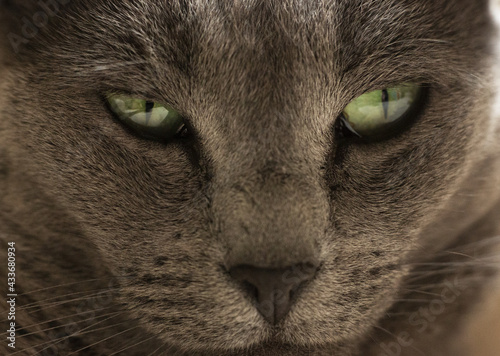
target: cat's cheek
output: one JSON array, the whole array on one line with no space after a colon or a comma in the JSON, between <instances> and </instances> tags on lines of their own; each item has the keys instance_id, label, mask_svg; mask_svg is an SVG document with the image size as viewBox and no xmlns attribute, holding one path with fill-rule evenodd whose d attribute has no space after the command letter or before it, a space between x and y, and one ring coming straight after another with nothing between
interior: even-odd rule
<instances>
[{"instance_id":1,"label":"cat's cheek","mask_svg":"<svg viewBox=\"0 0 500 356\"><path fill-rule=\"evenodd\" d=\"M425 225L444 219L442 209L450 210L452 194L458 191L471 174L472 159L469 155L470 146L481 144L479 138L482 134L480 121L472 118L481 116L473 104L466 106L466 110L456 105L457 97L463 96L463 89L447 89L439 88L430 92L428 106L423 115L409 131L389 141L371 145L350 145L344 158L343 167L334 174L336 190L332 192L332 200L341 208L336 208L339 224L346 230L356 230L358 226L365 226L364 221L369 221L374 230L387 231L392 235L395 231L402 236L409 235L416 236ZM459 221L470 221L475 218L469 214L455 219ZM451 119L443 120L443 111L449 112ZM461 137L461 140L451 140L450 137ZM343 211L350 211L349 215L342 216Z\"/></svg>"},{"instance_id":2,"label":"cat's cheek","mask_svg":"<svg viewBox=\"0 0 500 356\"><path fill-rule=\"evenodd\" d=\"M94 242L106 258L114 264L117 251L123 251L131 246L143 243L158 245L168 242L184 229L183 237L195 235L194 229L205 230L207 229L192 223L196 221L203 221L200 211L206 204L201 177L188 152L177 145L168 146L147 144L125 133L121 136L106 126L91 126L75 131L75 135L50 135L45 133L43 127L30 132L30 146L21 148L32 163L33 175L44 191L49 193L65 211L79 222L82 229L89 239ZM126 258L133 260L138 250L130 248L131 254ZM38 161L48 163L42 168L37 165ZM141 253L146 254L149 250L143 249ZM48 148L42 152L41 147Z\"/></svg>"},{"instance_id":3,"label":"cat's cheek","mask_svg":"<svg viewBox=\"0 0 500 356\"><path fill-rule=\"evenodd\" d=\"M121 299L136 317L140 318L144 327L169 345L173 345L188 352L198 351L205 352L217 350L222 343L232 349L241 349L264 342L271 335L271 328L260 316L256 305L252 305L214 261L222 252L215 247L200 244L199 247L190 247L188 252L187 246L177 245L168 252L163 249L164 265L160 267L156 266L145 274L146 270L139 273L124 286ZM238 315L229 319L227 315Z\"/></svg>"}]
</instances>

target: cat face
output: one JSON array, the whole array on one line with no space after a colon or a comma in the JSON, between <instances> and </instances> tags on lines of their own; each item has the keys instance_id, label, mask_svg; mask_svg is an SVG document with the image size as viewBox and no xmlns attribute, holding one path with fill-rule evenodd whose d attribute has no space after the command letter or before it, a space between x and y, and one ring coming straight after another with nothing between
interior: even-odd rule
<instances>
[{"instance_id":1,"label":"cat face","mask_svg":"<svg viewBox=\"0 0 500 356\"><path fill-rule=\"evenodd\" d=\"M356 344L392 304L418 248L427 245L429 254L453 237L453 231L443 237L435 227L452 213L442 208L469 182L464 182L489 134L489 65L487 1L372 0L302 1L95 1L59 3L59 13L34 37L17 43L18 56L6 59L0 128L0 144L14 171L23 171L66 210L102 254L103 267L127 278L120 293L122 301L150 332L166 342L189 351L217 350L217 354L269 343L269 350L288 344L297 347L320 347ZM409 124L386 139L366 142L343 136L338 118L348 104L365 93L397 86L407 82L422 87L423 97ZM238 265L279 271L305 263L315 267L314 276L295 293L290 311L275 325L265 320L259 301L229 272ZM161 142L138 137L115 117L105 101L109 91L172 106L185 118L189 134L184 138ZM8 30L21 33L23 23L12 23ZM463 216L464 221L474 218L474 213ZM12 50L6 42L4 53Z\"/></svg>"}]
</instances>

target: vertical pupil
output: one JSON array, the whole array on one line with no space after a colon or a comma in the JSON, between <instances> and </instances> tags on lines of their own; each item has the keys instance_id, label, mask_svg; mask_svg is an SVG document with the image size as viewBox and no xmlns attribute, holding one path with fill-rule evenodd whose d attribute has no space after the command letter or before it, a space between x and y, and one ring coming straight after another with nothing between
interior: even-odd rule
<instances>
[{"instance_id":1,"label":"vertical pupil","mask_svg":"<svg viewBox=\"0 0 500 356\"><path fill-rule=\"evenodd\" d=\"M145 105L146 119L146 125L148 125L151 118L152 113L154 106L154 102L150 101L146 101Z\"/></svg>"},{"instance_id":2,"label":"vertical pupil","mask_svg":"<svg viewBox=\"0 0 500 356\"><path fill-rule=\"evenodd\" d=\"M150 113L153 110L154 106L154 102L148 101L146 101L145 107L146 113Z\"/></svg>"},{"instance_id":3,"label":"vertical pupil","mask_svg":"<svg viewBox=\"0 0 500 356\"><path fill-rule=\"evenodd\" d=\"M382 90L382 104L384 112L384 117L386 121L388 118L389 100L389 95L387 89L383 89L385 90Z\"/></svg>"}]
</instances>

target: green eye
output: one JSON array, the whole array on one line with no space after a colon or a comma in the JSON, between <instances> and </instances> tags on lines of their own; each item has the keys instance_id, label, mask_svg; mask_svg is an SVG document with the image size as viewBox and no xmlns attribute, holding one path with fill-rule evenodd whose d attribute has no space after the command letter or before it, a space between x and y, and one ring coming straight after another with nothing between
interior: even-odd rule
<instances>
[{"instance_id":1,"label":"green eye","mask_svg":"<svg viewBox=\"0 0 500 356\"><path fill-rule=\"evenodd\" d=\"M363 138L378 138L392 132L417 108L421 98L422 90L420 86L412 84L404 84L399 86L382 90L373 91L360 96L349 104L344 110L341 117L345 126L356 135Z\"/></svg>"},{"instance_id":2,"label":"green eye","mask_svg":"<svg viewBox=\"0 0 500 356\"><path fill-rule=\"evenodd\" d=\"M185 122L182 116L175 110L169 106L120 94L107 94L107 100L111 109L124 124L144 137L159 140L169 140L182 134L185 130Z\"/></svg>"}]
</instances>

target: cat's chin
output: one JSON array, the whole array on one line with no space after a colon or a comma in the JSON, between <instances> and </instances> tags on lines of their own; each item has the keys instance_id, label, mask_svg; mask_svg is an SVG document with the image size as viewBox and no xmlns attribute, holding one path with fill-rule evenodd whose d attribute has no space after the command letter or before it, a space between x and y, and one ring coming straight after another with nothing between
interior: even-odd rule
<instances>
[{"instance_id":1,"label":"cat's chin","mask_svg":"<svg viewBox=\"0 0 500 356\"><path fill-rule=\"evenodd\" d=\"M351 354L355 349L352 344L349 347L342 344L327 344L316 346L299 346L279 343L269 342L251 348L247 350L240 350L229 352L225 354L219 354L217 355L232 356L295 356L299 355L320 356L346 356Z\"/></svg>"},{"instance_id":2,"label":"cat's chin","mask_svg":"<svg viewBox=\"0 0 500 356\"><path fill-rule=\"evenodd\" d=\"M174 346L170 351L176 356L250 356L295 356L299 355L320 356L344 356L351 355L358 349L361 340L356 338L343 340L335 343L324 343L303 345L289 342L278 329L270 336L260 341L253 340L249 337L247 346L241 347L221 347L216 349L199 347L191 350L192 345L189 342Z\"/></svg>"},{"instance_id":3,"label":"cat's chin","mask_svg":"<svg viewBox=\"0 0 500 356\"><path fill-rule=\"evenodd\" d=\"M241 311L237 318L238 322L232 324L222 323L203 334L191 332L196 324L178 326L182 333L172 334L171 330L165 329L158 325L154 328L146 322L146 328L158 335L160 340L173 347L177 351L173 355L186 356L202 355L207 356L272 356L303 355L320 356L324 355L333 356L343 356L352 355L355 349L364 339L360 336L369 333L368 320L359 320L355 330L343 327L341 322L329 328L322 328L314 318L302 319L292 312L289 318L286 318L280 326L272 327L260 317L253 318ZM207 320L198 320L199 324L207 325ZM158 334L158 328L163 328L163 333ZM212 320L216 319L217 314L213 314Z\"/></svg>"},{"instance_id":4,"label":"cat's chin","mask_svg":"<svg viewBox=\"0 0 500 356\"><path fill-rule=\"evenodd\" d=\"M344 356L351 355L356 349L353 343L348 342L340 344L326 344L311 346L304 346L282 343L276 340L277 341L270 341L251 346L244 349L234 349L226 350L222 349L214 350L183 351L175 354L177 356L196 356L200 355L207 356L295 356L299 355L320 356Z\"/></svg>"}]
</instances>

